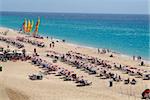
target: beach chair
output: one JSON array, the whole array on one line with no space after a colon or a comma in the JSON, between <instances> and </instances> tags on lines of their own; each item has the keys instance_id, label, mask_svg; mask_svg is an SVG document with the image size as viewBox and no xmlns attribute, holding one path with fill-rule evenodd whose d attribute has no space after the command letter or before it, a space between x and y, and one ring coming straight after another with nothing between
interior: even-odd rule
<instances>
[{"instance_id":1,"label":"beach chair","mask_svg":"<svg viewBox=\"0 0 150 100\"><path fill-rule=\"evenodd\" d=\"M29 79L34 80L42 80L43 78L43 76L39 74L31 74L33 75L29 75Z\"/></svg>"},{"instance_id":2,"label":"beach chair","mask_svg":"<svg viewBox=\"0 0 150 100\"><path fill-rule=\"evenodd\" d=\"M121 72L124 74L128 74L128 72L124 70Z\"/></svg>"},{"instance_id":3,"label":"beach chair","mask_svg":"<svg viewBox=\"0 0 150 100\"><path fill-rule=\"evenodd\" d=\"M62 76L62 74L63 73L59 72L54 76Z\"/></svg>"},{"instance_id":4,"label":"beach chair","mask_svg":"<svg viewBox=\"0 0 150 100\"><path fill-rule=\"evenodd\" d=\"M42 65L38 62L37 61L35 65L37 66L39 66Z\"/></svg>"},{"instance_id":5,"label":"beach chair","mask_svg":"<svg viewBox=\"0 0 150 100\"><path fill-rule=\"evenodd\" d=\"M89 70L89 75L91 75L96 74L96 70Z\"/></svg>"},{"instance_id":6,"label":"beach chair","mask_svg":"<svg viewBox=\"0 0 150 100\"><path fill-rule=\"evenodd\" d=\"M64 78L64 81L71 81L72 79L72 78L68 76L69 77L66 76L62 78Z\"/></svg>"},{"instance_id":7,"label":"beach chair","mask_svg":"<svg viewBox=\"0 0 150 100\"><path fill-rule=\"evenodd\" d=\"M3 52L3 47L0 47L0 52Z\"/></svg>"},{"instance_id":8,"label":"beach chair","mask_svg":"<svg viewBox=\"0 0 150 100\"><path fill-rule=\"evenodd\" d=\"M57 62L56 58L54 61L53 59L53 63L57 63Z\"/></svg>"},{"instance_id":9,"label":"beach chair","mask_svg":"<svg viewBox=\"0 0 150 100\"><path fill-rule=\"evenodd\" d=\"M150 80L150 73L144 73L143 76L143 80Z\"/></svg>"},{"instance_id":10,"label":"beach chair","mask_svg":"<svg viewBox=\"0 0 150 100\"><path fill-rule=\"evenodd\" d=\"M108 79L109 77L107 74L102 76L101 75L100 79Z\"/></svg>"},{"instance_id":11,"label":"beach chair","mask_svg":"<svg viewBox=\"0 0 150 100\"><path fill-rule=\"evenodd\" d=\"M87 82L89 81L85 80L81 82L76 86L87 86L92 85L92 82Z\"/></svg>"},{"instance_id":12,"label":"beach chair","mask_svg":"<svg viewBox=\"0 0 150 100\"><path fill-rule=\"evenodd\" d=\"M3 52L0 52L0 60L2 61L4 57L4 56Z\"/></svg>"},{"instance_id":13,"label":"beach chair","mask_svg":"<svg viewBox=\"0 0 150 100\"><path fill-rule=\"evenodd\" d=\"M131 76L135 76L137 74L133 72L129 72L131 73L127 73Z\"/></svg>"},{"instance_id":14,"label":"beach chair","mask_svg":"<svg viewBox=\"0 0 150 100\"><path fill-rule=\"evenodd\" d=\"M97 77L102 77L104 75L100 73L97 75L95 76Z\"/></svg>"},{"instance_id":15,"label":"beach chair","mask_svg":"<svg viewBox=\"0 0 150 100\"><path fill-rule=\"evenodd\" d=\"M128 80L124 80L124 84L129 84L131 82Z\"/></svg>"},{"instance_id":16,"label":"beach chair","mask_svg":"<svg viewBox=\"0 0 150 100\"><path fill-rule=\"evenodd\" d=\"M136 84L136 80L133 79L130 83L131 85L135 85Z\"/></svg>"}]
</instances>

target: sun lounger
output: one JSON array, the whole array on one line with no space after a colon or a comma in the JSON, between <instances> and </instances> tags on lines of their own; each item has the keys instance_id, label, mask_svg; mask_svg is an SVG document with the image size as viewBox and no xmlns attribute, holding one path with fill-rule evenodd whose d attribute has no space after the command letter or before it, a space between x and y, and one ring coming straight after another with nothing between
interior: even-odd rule
<instances>
[{"instance_id":1,"label":"sun lounger","mask_svg":"<svg viewBox=\"0 0 150 100\"><path fill-rule=\"evenodd\" d=\"M92 84L92 82L88 82L87 80L83 80L85 81L81 82L76 86L88 86Z\"/></svg>"},{"instance_id":2,"label":"sun lounger","mask_svg":"<svg viewBox=\"0 0 150 100\"><path fill-rule=\"evenodd\" d=\"M130 83L131 85L135 85L136 83L136 81L131 81Z\"/></svg>"},{"instance_id":3,"label":"sun lounger","mask_svg":"<svg viewBox=\"0 0 150 100\"><path fill-rule=\"evenodd\" d=\"M31 74L33 75L29 75L29 79L34 80L42 80L43 78L43 76L39 74L35 75L37 74Z\"/></svg>"},{"instance_id":4,"label":"sun lounger","mask_svg":"<svg viewBox=\"0 0 150 100\"><path fill-rule=\"evenodd\" d=\"M64 77L64 81L71 81L73 79L70 77Z\"/></svg>"},{"instance_id":5,"label":"sun lounger","mask_svg":"<svg viewBox=\"0 0 150 100\"><path fill-rule=\"evenodd\" d=\"M136 75L135 78L142 78L142 75Z\"/></svg>"},{"instance_id":6,"label":"sun lounger","mask_svg":"<svg viewBox=\"0 0 150 100\"><path fill-rule=\"evenodd\" d=\"M89 73L91 75L96 74L96 71L94 70L90 70Z\"/></svg>"},{"instance_id":7,"label":"sun lounger","mask_svg":"<svg viewBox=\"0 0 150 100\"><path fill-rule=\"evenodd\" d=\"M150 80L150 73L144 73L143 76L143 80Z\"/></svg>"},{"instance_id":8,"label":"sun lounger","mask_svg":"<svg viewBox=\"0 0 150 100\"><path fill-rule=\"evenodd\" d=\"M59 72L54 76L61 76L63 75Z\"/></svg>"},{"instance_id":9,"label":"sun lounger","mask_svg":"<svg viewBox=\"0 0 150 100\"><path fill-rule=\"evenodd\" d=\"M109 77L105 75L104 74L101 78L100 76L100 79L108 79Z\"/></svg>"},{"instance_id":10,"label":"sun lounger","mask_svg":"<svg viewBox=\"0 0 150 100\"><path fill-rule=\"evenodd\" d=\"M135 76L137 74L135 73L129 72L131 73L127 73L131 76Z\"/></svg>"},{"instance_id":11,"label":"sun lounger","mask_svg":"<svg viewBox=\"0 0 150 100\"><path fill-rule=\"evenodd\" d=\"M128 80L124 80L124 84L129 84L131 82Z\"/></svg>"}]
</instances>

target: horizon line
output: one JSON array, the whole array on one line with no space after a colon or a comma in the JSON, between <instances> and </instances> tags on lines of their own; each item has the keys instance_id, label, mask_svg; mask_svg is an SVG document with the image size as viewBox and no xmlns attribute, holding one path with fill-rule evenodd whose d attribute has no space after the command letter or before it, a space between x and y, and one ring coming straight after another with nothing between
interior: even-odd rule
<instances>
[{"instance_id":1,"label":"horizon line","mask_svg":"<svg viewBox=\"0 0 150 100\"><path fill-rule=\"evenodd\" d=\"M43 11L45 12L38 11L40 12L36 11L0 11L1 12L11 12L24 13L56 13L60 14L58 13L62 14L60 13L69 14L110 14L114 15L112 14L117 15L150 15L149 13L145 14L147 13L96 13L88 12L90 13L84 12L49 12Z\"/></svg>"}]
</instances>

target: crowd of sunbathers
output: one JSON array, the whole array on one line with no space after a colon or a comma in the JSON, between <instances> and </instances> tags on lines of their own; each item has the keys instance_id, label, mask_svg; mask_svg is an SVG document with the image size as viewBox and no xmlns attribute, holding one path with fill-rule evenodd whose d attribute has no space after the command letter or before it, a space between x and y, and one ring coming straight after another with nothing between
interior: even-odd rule
<instances>
[{"instance_id":1,"label":"crowd of sunbathers","mask_svg":"<svg viewBox=\"0 0 150 100\"><path fill-rule=\"evenodd\" d=\"M24 61L29 60L32 58L30 56L25 54L24 52L20 51L15 51L5 50L1 50L0 53L0 61L6 62L6 61L10 60L11 61L15 61L19 60Z\"/></svg>"},{"instance_id":2,"label":"crowd of sunbathers","mask_svg":"<svg viewBox=\"0 0 150 100\"><path fill-rule=\"evenodd\" d=\"M69 64L73 64L76 68L81 69L82 69L90 74L99 74L100 77L104 79L104 78L106 79L113 78L114 81L120 81L122 80L120 76L120 75L115 74L110 71L110 70L112 66L108 64L107 65L107 61L104 61L99 59L95 59L92 57L84 55L77 53L71 51L65 54L61 54L54 52L56 51L52 51L46 55L56 59L60 59L60 60L68 63Z\"/></svg>"},{"instance_id":3,"label":"crowd of sunbathers","mask_svg":"<svg viewBox=\"0 0 150 100\"><path fill-rule=\"evenodd\" d=\"M64 81L73 81L80 84L77 85L81 86L79 85L84 86L89 85L92 83L87 81L89 80L87 80L83 79L83 76L79 77L74 71L69 71L69 70L62 67L60 67L56 65L52 64L54 63L47 62L47 61L40 58L36 56L34 57L32 57L31 61L33 62L31 63L37 66L39 66L40 69L41 67L44 71L45 76L46 75L52 73L50 72L55 72L56 76L63 76Z\"/></svg>"},{"instance_id":4,"label":"crowd of sunbathers","mask_svg":"<svg viewBox=\"0 0 150 100\"><path fill-rule=\"evenodd\" d=\"M35 38L42 39L43 39L43 37L39 35L32 36Z\"/></svg>"},{"instance_id":5,"label":"crowd of sunbathers","mask_svg":"<svg viewBox=\"0 0 150 100\"><path fill-rule=\"evenodd\" d=\"M17 37L16 39L19 41L26 43L27 43L40 47L45 47L45 46L44 42L43 42L32 40L26 37Z\"/></svg>"},{"instance_id":6,"label":"crowd of sunbathers","mask_svg":"<svg viewBox=\"0 0 150 100\"><path fill-rule=\"evenodd\" d=\"M24 45L17 41L17 40L6 37L0 36L0 41L4 42L17 47L18 49L19 47L19 49L24 47Z\"/></svg>"},{"instance_id":7,"label":"crowd of sunbathers","mask_svg":"<svg viewBox=\"0 0 150 100\"><path fill-rule=\"evenodd\" d=\"M120 75L117 74L112 72L111 70L113 69L117 69L122 72L126 73L126 74L139 77L140 75L142 78L142 73L146 70L142 70L140 69L127 66L123 66L119 64L112 63L108 61L99 59L95 57L93 57L79 53L71 51L67 52L69 53L63 54L53 51L49 51L47 54L47 56L52 57L50 58L58 59L69 64L71 64L77 68L82 69L90 74L97 74L103 79L113 79L113 80L118 82L123 80ZM133 80L135 84L134 78L131 82L131 84ZM124 80L125 82L125 79Z\"/></svg>"}]
</instances>

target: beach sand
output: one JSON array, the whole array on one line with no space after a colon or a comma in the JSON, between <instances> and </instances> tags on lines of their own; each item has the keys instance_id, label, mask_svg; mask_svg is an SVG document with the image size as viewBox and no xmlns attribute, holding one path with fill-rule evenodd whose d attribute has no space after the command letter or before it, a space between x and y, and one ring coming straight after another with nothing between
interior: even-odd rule
<instances>
[{"instance_id":1,"label":"beach sand","mask_svg":"<svg viewBox=\"0 0 150 100\"><path fill-rule=\"evenodd\" d=\"M3 66L3 70L0 74L0 100L141 100L141 93L144 89L149 88L150 88L150 81L144 81L141 79L135 79L139 82L134 86L130 85L124 85L123 82L116 83L115 82L113 87L108 87L109 83L108 84L108 80L103 80L99 78L94 75L90 75L80 70L58 61L56 65L62 66L70 70L72 70L78 74L82 76L82 75L88 80L92 82L92 85L90 86L81 87L77 87L75 83L70 81L64 81L58 77L52 74L52 75L45 76L43 80L32 81L27 78L29 74L37 73L41 70L33 65L28 61L24 62L19 61L13 62L14 61L9 61L7 62L0 62L0 66L1 64ZM42 40L40 39L30 38L34 40L44 41L47 47L43 48L39 48L26 43L23 43L27 52L32 53L34 48L36 48L39 55L46 60L51 62L53 60L50 58L48 58L44 55L46 55L46 51L51 50L57 51L58 52L65 53L70 50L78 52L103 59L103 60L107 60L112 62L135 67L147 70L150 70L150 65L148 61L145 66L139 66L140 62L138 61L133 61L131 57L125 57L120 54L114 54L113 53L114 57L110 57L109 58L110 54L97 54L97 49L91 48L82 47L80 46L67 43L60 42L56 43L54 48L49 48L50 39L43 38L45 39ZM9 30L6 37L9 37L14 38L17 36L26 36L22 34L18 34L15 30ZM121 77L128 78L130 77L129 76L120 72L121 71L113 71L121 75ZM0 42L0 47L2 47L6 48L7 44L3 42ZM6 28L0 28L0 32L4 32L5 31L9 29ZM16 49L18 49L10 45L10 50ZM0 36L4 36L1 33ZM131 79L133 77L131 76L130 76Z\"/></svg>"}]
</instances>

